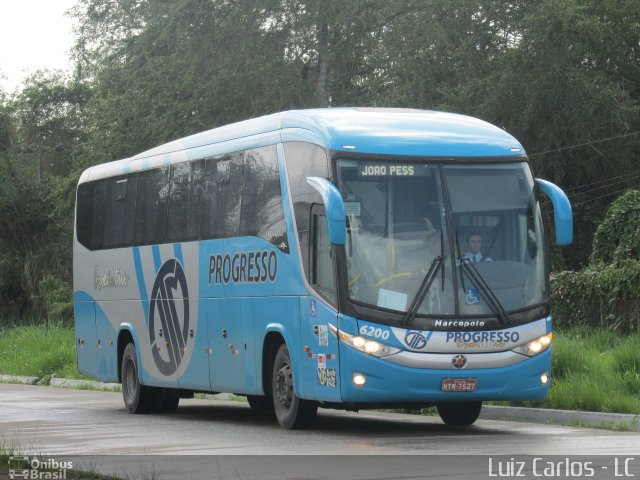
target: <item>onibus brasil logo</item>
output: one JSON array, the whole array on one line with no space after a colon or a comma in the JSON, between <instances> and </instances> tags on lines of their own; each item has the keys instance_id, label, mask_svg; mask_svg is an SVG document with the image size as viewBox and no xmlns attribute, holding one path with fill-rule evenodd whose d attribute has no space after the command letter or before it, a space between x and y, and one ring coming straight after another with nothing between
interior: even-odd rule
<instances>
[{"instance_id":1,"label":"onibus brasil logo","mask_svg":"<svg viewBox=\"0 0 640 480\"><path fill-rule=\"evenodd\" d=\"M156 276L151 295L149 313L148 326L153 358L160 372L167 376L171 375L176 372L182 361L188 336L189 326L189 298L186 278L182 265L175 259L170 259L162 265Z\"/></svg>"},{"instance_id":2,"label":"onibus brasil logo","mask_svg":"<svg viewBox=\"0 0 640 480\"><path fill-rule=\"evenodd\" d=\"M67 479L67 471L73 468L72 462L68 461L60 461L50 458L47 459L35 457L21 456L10 456L8 460L9 474L9 479L13 480L15 479L54 480Z\"/></svg>"}]
</instances>

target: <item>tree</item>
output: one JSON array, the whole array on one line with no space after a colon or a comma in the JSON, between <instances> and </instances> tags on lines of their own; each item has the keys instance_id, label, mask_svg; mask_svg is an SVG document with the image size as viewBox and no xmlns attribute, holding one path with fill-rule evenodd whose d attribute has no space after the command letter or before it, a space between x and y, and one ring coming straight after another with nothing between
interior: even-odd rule
<instances>
[{"instance_id":1,"label":"tree","mask_svg":"<svg viewBox=\"0 0 640 480\"><path fill-rule=\"evenodd\" d=\"M0 116L0 144L5 145L0 151L0 254L0 268L3 274L0 280L0 314L23 315L29 311L41 314L68 314L71 302L71 246L74 195L78 172L83 167L75 165L76 154L85 138L83 111L88 93L82 86L55 72L38 72L29 78L20 92L3 106Z\"/></svg>"},{"instance_id":2,"label":"tree","mask_svg":"<svg viewBox=\"0 0 640 480\"><path fill-rule=\"evenodd\" d=\"M128 32L123 38L112 39L108 49L101 47L91 58L98 58L98 65L91 70L94 96L88 106L88 112L93 121L96 161L105 161L126 156L166 141L222 124L292 107L310 105L313 93L311 80L302 76L302 63L286 57L287 25L278 23L274 13L257 0L242 3L201 0L182 0L178 2L151 2L145 6L146 16L142 27ZM78 40L83 49L92 41ZM79 21L90 22L91 18L82 17ZM83 31L95 31L87 27ZM110 20L119 20L117 15Z\"/></svg>"},{"instance_id":3,"label":"tree","mask_svg":"<svg viewBox=\"0 0 640 480\"><path fill-rule=\"evenodd\" d=\"M630 183L597 184L589 188L576 188L604 178L616 177L637 171L638 147L628 139L616 140L621 134L640 131L640 120L637 84L640 79L638 44L640 37L636 21L640 13L640 6L629 2L609 2L543 0L524 9L518 27L518 41L515 48L509 49L478 89L474 102L481 116L504 127L521 140L529 152L538 176L549 179L570 190L575 208L576 245L564 255L568 267L576 268L585 262L590 252L592 235L610 200L626 186L633 186L634 177L628 177ZM611 141L590 143L608 137Z\"/></svg>"}]
</instances>

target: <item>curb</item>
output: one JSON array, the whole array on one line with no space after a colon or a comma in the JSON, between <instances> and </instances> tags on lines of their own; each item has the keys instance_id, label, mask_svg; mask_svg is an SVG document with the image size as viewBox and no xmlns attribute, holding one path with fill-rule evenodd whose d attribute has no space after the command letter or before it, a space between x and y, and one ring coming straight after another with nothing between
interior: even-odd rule
<instances>
[{"instance_id":1,"label":"curb","mask_svg":"<svg viewBox=\"0 0 640 480\"><path fill-rule=\"evenodd\" d=\"M486 420L493 420L527 422L541 424L548 424L633 431L640 432L640 415L566 410L519 407L484 405L479 418ZM88 380L76 380L60 378L51 378L49 385L55 388L65 388L88 389L103 391L121 391L121 385L117 383L105 383ZM42 379L36 377L5 375L0 375L0 383L13 383L29 385L40 384ZM232 394L223 393L207 396L213 399L220 400L231 400Z\"/></svg>"},{"instance_id":2,"label":"curb","mask_svg":"<svg viewBox=\"0 0 640 480\"><path fill-rule=\"evenodd\" d=\"M38 383L41 379L38 377L21 376L7 375L0 375L0 382L5 383L21 384L30 385L34 385Z\"/></svg>"},{"instance_id":3,"label":"curb","mask_svg":"<svg viewBox=\"0 0 640 480\"><path fill-rule=\"evenodd\" d=\"M122 386L118 383L104 383L96 381L84 380L78 380L59 378L51 378L49 386L57 388L65 388L90 389L104 391L120 391Z\"/></svg>"},{"instance_id":4,"label":"curb","mask_svg":"<svg viewBox=\"0 0 640 480\"><path fill-rule=\"evenodd\" d=\"M600 428L640 432L640 415L596 412L531 408L484 405L479 418L489 420L500 420L530 422L535 423Z\"/></svg>"}]
</instances>

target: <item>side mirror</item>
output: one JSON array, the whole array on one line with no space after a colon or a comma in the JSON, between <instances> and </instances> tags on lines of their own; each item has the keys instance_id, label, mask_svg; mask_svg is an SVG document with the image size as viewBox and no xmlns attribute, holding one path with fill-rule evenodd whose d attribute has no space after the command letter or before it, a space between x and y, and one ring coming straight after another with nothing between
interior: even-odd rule
<instances>
[{"instance_id":1,"label":"side mirror","mask_svg":"<svg viewBox=\"0 0 640 480\"><path fill-rule=\"evenodd\" d=\"M567 245L572 243L573 239L573 219L571 206L568 198L564 191L554 184L548 181L540 179L536 179L536 183L549 198L552 202L554 211L554 219L556 238L555 244L560 245Z\"/></svg>"},{"instance_id":2,"label":"side mirror","mask_svg":"<svg viewBox=\"0 0 640 480\"><path fill-rule=\"evenodd\" d=\"M333 245L338 245L343 246L346 242L346 214L344 202L340 193L334 184L325 178L317 177L306 177L307 183L319 192L323 199L328 227L329 242Z\"/></svg>"}]
</instances>

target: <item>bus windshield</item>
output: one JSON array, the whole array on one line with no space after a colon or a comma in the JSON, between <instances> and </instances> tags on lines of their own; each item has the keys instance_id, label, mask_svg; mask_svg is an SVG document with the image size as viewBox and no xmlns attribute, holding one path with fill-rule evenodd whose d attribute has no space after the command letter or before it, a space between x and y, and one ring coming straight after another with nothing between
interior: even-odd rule
<instances>
[{"instance_id":1,"label":"bus windshield","mask_svg":"<svg viewBox=\"0 0 640 480\"><path fill-rule=\"evenodd\" d=\"M348 232L346 251L349 299L357 303L406 313L410 308L430 268L439 256L441 264L436 277L430 281L428 291L419 293L423 298L414 311L417 316L493 316L504 317L506 313L538 305L546 300L545 266L540 209L534 193L534 182L527 162L505 163L443 164L365 160L337 161L338 184L345 201Z\"/></svg>"}]
</instances>

